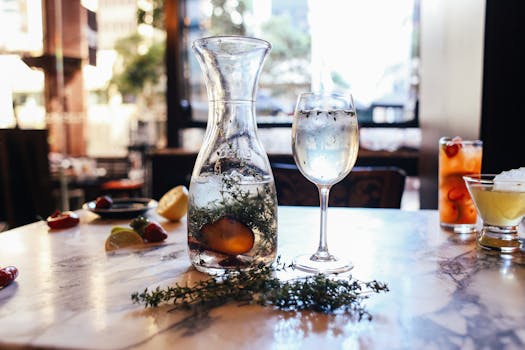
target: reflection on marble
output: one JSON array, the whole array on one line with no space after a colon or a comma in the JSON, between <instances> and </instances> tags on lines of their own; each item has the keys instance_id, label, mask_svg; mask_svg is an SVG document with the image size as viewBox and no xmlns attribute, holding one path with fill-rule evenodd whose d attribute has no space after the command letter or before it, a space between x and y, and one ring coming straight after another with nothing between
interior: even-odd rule
<instances>
[{"instance_id":1,"label":"reflection on marble","mask_svg":"<svg viewBox=\"0 0 525 350\"><path fill-rule=\"evenodd\" d=\"M373 296L365 302L374 320L358 322L343 314L330 315L305 312L286 312L255 306L228 305L197 317L185 311L174 310L170 305L148 310L131 302L130 294L145 288L192 282L205 277L191 268L186 252L186 222L167 223L151 213L169 232L168 240L161 244L149 245L141 249L104 252L104 242L112 226L127 223L119 220L100 220L95 214L81 211L81 226L62 231L49 232L45 223L39 222L0 234L0 265L16 265L21 273L14 283L0 291L0 347L37 347L99 349L156 349L169 348L192 349L359 349L525 349L525 259L522 253L505 257L476 248L474 235L454 235L440 229L436 211L414 211L330 208L328 216L329 245L332 252L349 257L356 264L351 273L360 280L376 279L389 284L390 292ZM318 208L279 207L279 253L286 262L297 254L315 250L317 242Z\"/></svg>"}]
</instances>

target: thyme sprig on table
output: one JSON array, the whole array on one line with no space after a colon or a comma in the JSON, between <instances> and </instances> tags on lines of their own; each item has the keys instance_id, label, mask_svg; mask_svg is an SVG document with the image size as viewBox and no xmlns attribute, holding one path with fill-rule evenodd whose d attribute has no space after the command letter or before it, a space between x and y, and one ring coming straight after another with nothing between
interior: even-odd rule
<instances>
[{"instance_id":1,"label":"thyme sprig on table","mask_svg":"<svg viewBox=\"0 0 525 350\"><path fill-rule=\"evenodd\" d=\"M142 303L147 307L156 307L163 303L173 303L175 309L190 310L197 314L231 302L272 306L285 311L300 311L305 310L324 313L330 313L341 312L349 314L359 320L366 319L371 320L372 316L365 308L362 302L372 294L389 291L388 286L384 283L376 281L364 282L354 279L350 275L345 279L335 277L335 275L316 274L285 281L281 280L275 276L274 272L285 270L287 266L281 265L268 266L261 264L250 269L244 270L228 270L222 275L203 280L192 286L182 286L178 284L161 289L160 287L150 291L146 288L142 293L134 292L131 297L134 303Z\"/></svg>"}]
</instances>

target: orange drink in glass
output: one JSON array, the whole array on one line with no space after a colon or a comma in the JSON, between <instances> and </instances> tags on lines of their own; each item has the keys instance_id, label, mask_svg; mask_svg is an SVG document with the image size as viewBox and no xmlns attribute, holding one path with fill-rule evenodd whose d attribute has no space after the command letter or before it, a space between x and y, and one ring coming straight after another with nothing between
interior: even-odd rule
<instances>
[{"instance_id":1,"label":"orange drink in glass","mask_svg":"<svg viewBox=\"0 0 525 350\"><path fill-rule=\"evenodd\" d=\"M475 232L477 220L477 215L476 208L463 179L463 175L477 174L481 173L482 151L483 144L481 140L463 140L458 137L442 137L439 141L439 158L438 177L439 181L438 198L438 204L441 227L445 229L459 233L466 233Z\"/></svg>"}]
</instances>

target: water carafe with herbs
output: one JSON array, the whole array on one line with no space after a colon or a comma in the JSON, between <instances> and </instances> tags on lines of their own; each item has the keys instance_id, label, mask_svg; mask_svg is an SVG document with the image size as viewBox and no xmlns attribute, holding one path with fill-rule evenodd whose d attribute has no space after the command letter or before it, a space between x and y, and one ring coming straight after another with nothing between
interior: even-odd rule
<instances>
[{"instance_id":1,"label":"water carafe with herbs","mask_svg":"<svg viewBox=\"0 0 525 350\"><path fill-rule=\"evenodd\" d=\"M268 42L254 38L234 36L200 38L193 43L193 50L201 66L205 79L209 103L208 123L204 139L193 170L189 191L190 198L188 213L188 248L191 261L197 270L215 275L229 269L248 268L259 263L270 264L275 260L277 247L277 200L274 181L267 155L258 137L255 110L255 104L258 81L262 66L271 48Z\"/></svg>"}]
</instances>

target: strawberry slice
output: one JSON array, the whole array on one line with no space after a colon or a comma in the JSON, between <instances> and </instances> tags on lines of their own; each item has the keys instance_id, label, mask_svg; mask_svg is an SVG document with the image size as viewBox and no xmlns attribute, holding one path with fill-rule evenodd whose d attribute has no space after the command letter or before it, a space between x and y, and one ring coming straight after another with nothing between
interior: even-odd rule
<instances>
[{"instance_id":1,"label":"strawberry slice","mask_svg":"<svg viewBox=\"0 0 525 350\"><path fill-rule=\"evenodd\" d=\"M451 201L457 201L463 199L466 193L466 190L462 188L454 187L449 190L447 194L447 198Z\"/></svg>"},{"instance_id":2,"label":"strawberry slice","mask_svg":"<svg viewBox=\"0 0 525 350\"><path fill-rule=\"evenodd\" d=\"M444 150L448 158L451 158L455 156L459 151L462 146L461 141L462 139L459 137L455 137L450 141L448 141L444 147Z\"/></svg>"},{"instance_id":3,"label":"strawberry slice","mask_svg":"<svg viewBox=\"0 0 525 350\"><path fill-rule=\"evenodd\" d=\"M0 288L1 290L4 286L5 287L16 279L18 275L18 270L16 267L12 266L6 266L8 267L1 268L0 271Z\"/></svg>"},{"instance_id":4,"label":"strawberry slice","mask_svg":"<svg viewBox=\"0 0 525 350\"><path fill-rule=\"evenodd\" d=\"M64 229L72 227L78 225L80 220L77 213L71 211L67 211L61 212L57 210L46 219L48 226L52 229Z\"/></svg>"},{"instance_id":5,"label":"strawberry slice","mask_svg":"<svg viewBox=\"0 0 525 350\"><path fill-rule=\"evenodd\" d=\"M100 196L96 198L95 203L95 208L98 209L110 209L113 204L113 202L112 198L106 195L102 196Z\"/></svg>"},{"instance_id":6,"label":"strawberry slice","mask_svg":"<svg viewBox=\"0 0 525 350\"><path fill-rule=\"evenodd\" d=\"M455 156L459 151L461 147L461 144L447 144L444 150L448 158L451 158Z\"/></svg>"},{"instance_id":7,"label":"strawberry slice","mask_svg":"<svg viewBox=\"0 0 525 350\"><path fill-rule=\"evenodd\" d=\"M166 239L167 238L167 234L163 227L159 224L155 222L151 222L146 225L146 226L144 230L144 239L149 242L160 242Z\"/></svg>"}]
</instances>

